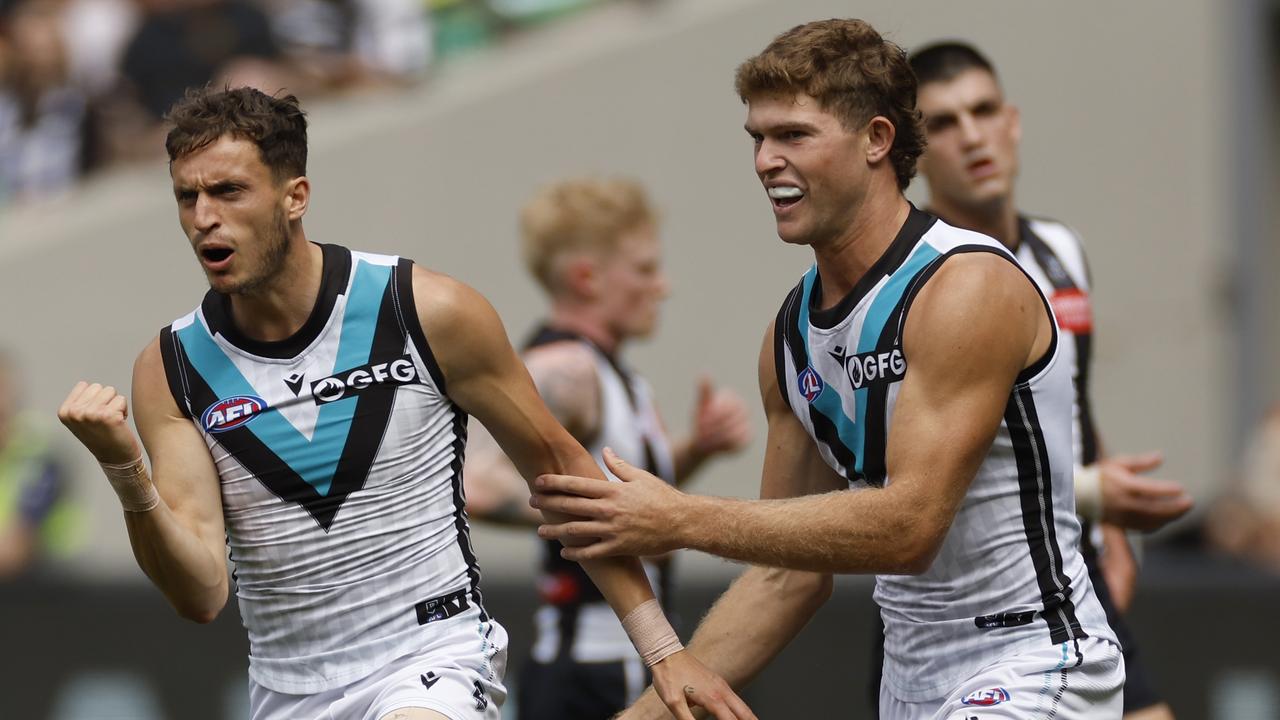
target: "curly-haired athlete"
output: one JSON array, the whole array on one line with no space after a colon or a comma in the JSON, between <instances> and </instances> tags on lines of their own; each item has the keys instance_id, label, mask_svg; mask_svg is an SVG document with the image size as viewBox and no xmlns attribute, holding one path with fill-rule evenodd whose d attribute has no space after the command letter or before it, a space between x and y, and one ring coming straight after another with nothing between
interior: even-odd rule
<instances>
[{"instance_id":1,"label":"curly-haired athlete","mask_svg":"<svg viewBox=\"0 0 1280 720\"><path fill-rule=\"evenodd\" d=\"M816 261L787 297L760 350L759 378L769 429L759 502L686 495L609 455L612 472L628 482L607 484L555 475L536 480L538 507L589 518L539 529L544 537L596 539L563 553L576 559L692 548L755 564L717 602L693 638L694 650L736 686L746 682L798 631L830 593L831 573L873 573L886 634L880 716L891 719L992 717L1120 718L1124 667L1119 647L1090 583L1080 551L1072 491L1071 368L1062 359L1051 306L1005 247L991 237L956 228L912 207L903 195L924 145L914 77L904 52L860 20L834 20L807 24L784 33L737 70L737 91L747 106L746 129L754 144L755 170L769 198L782 241L811 247ZM647 696L624 717L660 718L664 709Z\"/></svg>"}]
</instances>

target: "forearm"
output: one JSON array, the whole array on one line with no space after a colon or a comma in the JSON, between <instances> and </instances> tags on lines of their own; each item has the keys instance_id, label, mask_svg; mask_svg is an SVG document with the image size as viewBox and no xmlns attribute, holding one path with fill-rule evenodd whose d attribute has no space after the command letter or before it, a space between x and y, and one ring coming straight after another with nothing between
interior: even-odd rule
<instances>
[{"instance_id":1,"label":"forearm","mask_svg":"<svg viewBox=\"0 0 1280 720\"><path fill-rule=\"evenodd\" d=\"M915 504L909 496L886 489L868 489L856 491L843 490L798 498L754 501L691 495L672 525L680 546L752 564L825 573L853 573L914 574L927 569L949 526L943 514Z\"/></svg>"},{"instance_id":2,"label":"forearm","mask_svg":"<svg viewBox=\"0 0 1280 720\"><path fill-rule=\"evenodd\" d=\"M677 443L673 449L673 459L677 485L682 485L688 482L704 465L709 458L709 454L699 449L693 437L688 437Z\"/></svg>"},{"instance_id":3,"label":"forearm","mask_svg":"<svg viewBox=\"0 0 1280 720\"><path fill-rule=\"evenodd\" d=\"M216 553L162 501L148 512L124 512L125 522L135 558L142 570L161 591L182 617L198 622L210 622L225 605L228 592L226 560L222 554Z\"/></svg>"}]
</instances>

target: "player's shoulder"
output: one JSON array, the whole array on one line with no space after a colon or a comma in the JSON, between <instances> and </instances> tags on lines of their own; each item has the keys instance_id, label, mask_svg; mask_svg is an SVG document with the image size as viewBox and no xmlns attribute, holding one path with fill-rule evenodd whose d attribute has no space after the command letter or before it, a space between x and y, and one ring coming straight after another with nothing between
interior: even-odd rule
<instances>
[{"instance_id":1,"label":"player's shoulder","mask_svg":"<svg viewBox=\"0 0 1280 720\"><path fill-rule=\"evenodd\" d=\"M1081 234L1072 226L1062 221L1042 216L1028 215L1022 215L1023 219L1034 234L1053 248L1056 252L1084 256L1084 245Z\"/></svg>"},{"instance_id":2,"label":"player's shoulder","mask_svg":"<svg viewBox=\"0 0 1280 720\"><path fill-rule=\"evenodd\" d=\"M523 359L531 374L536 378L542 373L553 371L559 375L587 380L596 377L598 370L597 353L583 341L565 338L544 343L523 351Z\"/></svg>"},{"instance_id":3,"label":"player's shoulder","mask_svg":"<svg viewBox=\"0 0 1280 720\"><path fill-rule=\"evenodd\" d=\"M977 249L986 249L1002 255L1010 255L1008 249L996 239L980 232L952 225L939 218L922 236L922 240L942 255L956 254Z\"/></svg>"}]
</instances>

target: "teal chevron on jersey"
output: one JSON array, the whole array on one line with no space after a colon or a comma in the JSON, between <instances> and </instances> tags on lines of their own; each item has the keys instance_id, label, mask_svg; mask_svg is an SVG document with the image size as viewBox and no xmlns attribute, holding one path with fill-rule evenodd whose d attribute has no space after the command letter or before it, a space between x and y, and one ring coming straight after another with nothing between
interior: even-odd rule
<instances>
[{"instance_id":1,"label":"teal chevron on jersey","mask_svg":"<svg viewBox=\"0 0 1280 720\"><path fill-rule=\"evenodd\" d=\"M858 344L858 353L867 353L875 350L887 323L899 321L893 311L900 303L911 282L931 263L941 254L929 244L919 244L901 268L889 277L884 287L874 298L862 326ZM856 389L857 427L862 429L855 438L857 444L851 448L856 456L856 468L859 473L864 471L867 415L869 386Z\"/></svg>"},{"instance_id":2,"label":"teal chevron on jersey","mask_svg":"<svg viewBox=\"0 0 1280 720\"><path fill-rule=\"evenodd\" d=\"M352 427L357 398L349 397L322 405L319 409L315 432L310 441L282 415L267 405L245 427L322 496L327 496ZM344 314L334 370L339 371L368 363L382 297L391 278L392 267L357 262ZM204 323L198 320L176 332L194 368L219 398L263 395L243 375L214 341Z\"/></svg>"}]
</instances>

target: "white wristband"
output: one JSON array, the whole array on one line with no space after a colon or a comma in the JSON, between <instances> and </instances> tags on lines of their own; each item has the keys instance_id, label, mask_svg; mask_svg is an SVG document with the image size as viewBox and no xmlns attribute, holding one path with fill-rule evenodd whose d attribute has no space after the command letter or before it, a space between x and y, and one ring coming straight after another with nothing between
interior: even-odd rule
<instances>
[{"instance_id":1,"label":"white wristband","mask_svg":"<svg viewBox=\"0 0 1280 720\"><path fill-rule=\"evenodd\" d=\"M637 606L622 620L623 627L647 667L651 667L671 655L682 650L683 646L664 614L657 600L652 599Z\"/></svg>"},{"instance_id":2,"label":"white wristband","mask_svg":"<svg viewBox=\"0 0 1280 720\"><path fill-rule=\"evenodd\" d=\"M100 463L113 489L120 500L123 509L127 512L145 512L154 509L159 503L160 497L149 477L149 475L140 455L135 461L122 464Z\"/></svg>"},{"instance_id":3,"label":"white wristband","mask_svg":"<svg viewBox=\"0 0 1280 720\"><path fill-rule=\"evenodd\" d=\"M1103 500L1102 493L1101 470L1097 464L1086 466L1075 466L1074 477L1076 508L1077 514L1091 521L1096 522L1101 521Z\"/></svg>"}]
</instances>

